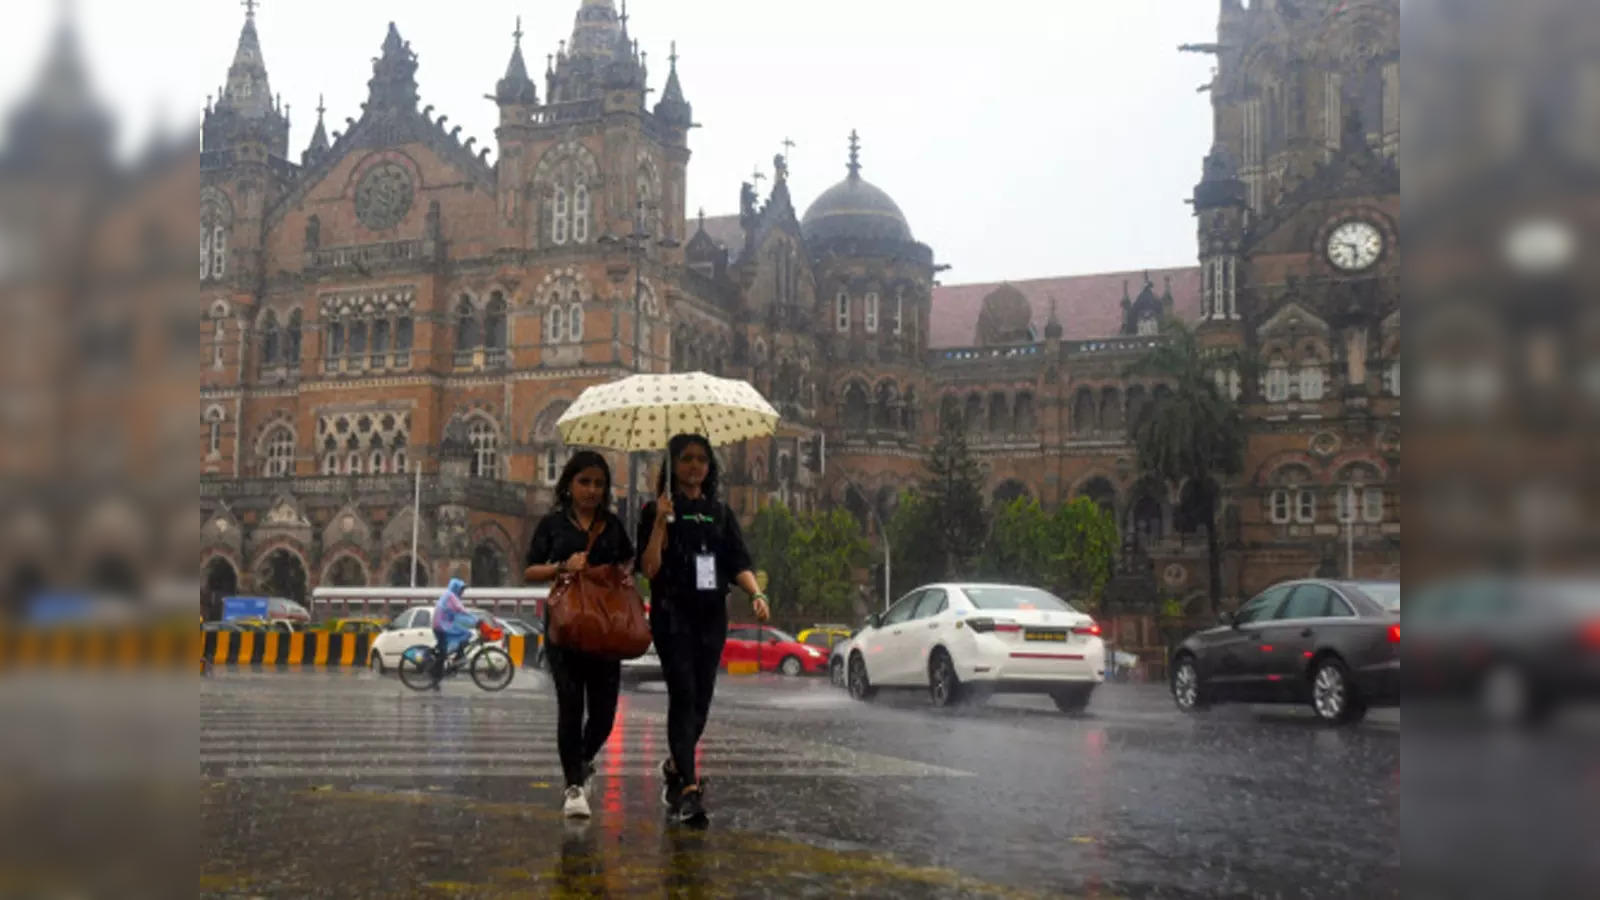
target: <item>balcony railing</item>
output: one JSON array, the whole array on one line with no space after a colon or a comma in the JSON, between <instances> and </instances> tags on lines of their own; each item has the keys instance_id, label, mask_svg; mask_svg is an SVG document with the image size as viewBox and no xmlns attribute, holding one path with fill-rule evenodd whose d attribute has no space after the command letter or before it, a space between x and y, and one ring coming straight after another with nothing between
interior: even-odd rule
<instances>
[{"instance_id":1,"label":"balcony railing","mask_svg":"<svg viewBox=\"0 0 1600 900\"><path fill-rule=\"evenodd\" d=\"M535 125L544 125L587 120L597 118L603 111L603 101L598 98L551 104L534 110L531 115L531 123Z\"/></svg>"},{"instance_id":2,"label":"balcony railing","mask_svg":"<svg viewBox=\"0 0 1600 900\"><path fill-rule=\"evenodd\" d=\"M383 266L423 260L423 242L419 240L407 240L381 243L324 248L308 251L308 267L315 269L330 269Z\"/></svg>"},{"instance_id":3,"label":"balcony railing","mask_svg":"<svg viewBox=\"0 0 1600 900\"><path fill-rule=\"evenodd\" d=\"M415 488L414 474L401 473L389 475L327 475L274 478L244 478L202 477L199 486L201 499L254 500L270 501L284 492L299 497L324 497L340 499L347 495L394 497L409 503ZM437 475L425 475L422 480L422 501L425 506L442 502L463 503L474 508L520 515L526 513L529 485L490 478L473 478L445 485Z\"/></svg>"},{"instance_id":4,"label":"balcony railing","mask_svg":"<svg viewBox=\"0 0 1600 900\"><path fill-rule=\"evenodd\" d=\"M409 370L411 366L411 350L389 352L360 353L346 356L326 357L322 360L322 371L324 375L355 374L389 371L402 371Z\"/></svg>"}]
</instances>

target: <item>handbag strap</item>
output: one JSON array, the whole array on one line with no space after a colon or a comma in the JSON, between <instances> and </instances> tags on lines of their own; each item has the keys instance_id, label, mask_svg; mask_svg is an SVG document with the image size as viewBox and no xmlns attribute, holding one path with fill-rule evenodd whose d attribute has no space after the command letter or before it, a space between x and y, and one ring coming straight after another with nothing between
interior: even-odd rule
<instances>
[{"instance_id":1,"label":"handbag strap","mask_svg":"<svg viewBox=\"0 0 1600 900\"><path fill-rule=\"evenodd\" d=\"M588 543L585 552L587 554L591 552L597 539L607 526L605 521L598 513L590 527Z\"/></svg>"}]
</instances>

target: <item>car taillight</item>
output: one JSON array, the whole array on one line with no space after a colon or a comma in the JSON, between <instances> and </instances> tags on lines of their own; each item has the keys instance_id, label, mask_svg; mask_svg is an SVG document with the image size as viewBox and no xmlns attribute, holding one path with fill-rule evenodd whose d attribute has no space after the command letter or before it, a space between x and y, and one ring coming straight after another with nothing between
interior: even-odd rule
<instances>
[{"instance_id":1,"label":"car taillight","mask_svg":"<svg viewBox=\"0 0 1600 900\"><path fill-rule=\"evenodd\" d=\"M1102 633L1102 627L1096 622L1092 622L1085 624L1081 624L1073 627L1072 631L1076 634L1092 636L1100 636Z\"/></svg>"},{"instance_id":2,"label":"car taillight","mask_svg":"<svg viewBox=\"0 0 1600 900\"><path fill-rule=\"evenodd\" d=\"M1591 620L1580 627L1580 641L1585 648L1594 651L1600 651L1600 620Z\"/></svg>"},{"instance_id":3,"label":"car taillight","mask_svg":"<svg viewBox=\"0 0 1600 900\"><path fill-rule=\"evenodd\" d=\"M990 618L976 618L968 621L969 628L978 633L999 632L1016 632L1021 630L1021 626L1015 623L1006 621L1000 621Z\"/></svg>"},{"instance_id":4,"label":"car taillight","mask_svg":"<svg viewBox=\"0 0 1600 900\"><path fill-rule=\"evenodd\" d=\"M1401 626L1397 624L1389 626L1387 633L1388 642L1392 644L1398 644L1401 640Z\"/></svg>"}]
</instances>

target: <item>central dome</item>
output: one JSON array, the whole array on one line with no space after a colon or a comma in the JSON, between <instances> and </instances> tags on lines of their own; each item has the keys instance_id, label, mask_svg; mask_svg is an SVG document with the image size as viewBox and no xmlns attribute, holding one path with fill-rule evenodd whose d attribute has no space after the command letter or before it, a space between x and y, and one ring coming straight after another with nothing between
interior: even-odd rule
<instances>
[{"instance_id":1,"label":"central dome","mask_svg":"<svg viewBox=\"0 0 1600 900\"><path fill-rule=\"evenodd\" d=\"M809 241L826 241L834 239L851 239L912 241L911 229L899 207L888 194L860 177L858 157L859 143L852 131L849 170L847 178L827 189L807 209L801 221L803 235Z\"/></svg>"}]
</instances>

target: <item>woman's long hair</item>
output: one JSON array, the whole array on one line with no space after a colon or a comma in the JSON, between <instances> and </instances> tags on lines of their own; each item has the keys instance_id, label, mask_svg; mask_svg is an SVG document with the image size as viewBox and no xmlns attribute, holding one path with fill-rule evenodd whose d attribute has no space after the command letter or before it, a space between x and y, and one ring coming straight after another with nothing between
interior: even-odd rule
<instances>
[{"instance_id":1,"label":"woman's long hair","mask_svg":"<svg viewBox=\"0 0 1600 900\"><path fill-rule=\"evenodd\" d=\"M555 508L563 512L571 510L573 501L571 489L571 485L577 474L589 468L599 468L604 474L605 486L597 512L603 514L610 511L612 502L612 477L609 465L604 456L594 451L585 450L574 453L565 466L555 488Z\"/></svg>"},{"instance_id":2,"label":"woman's long hair","mask_svg":"<svg viewBox=\"0 0 1600 900\"><path fill-rule=\"evenodd\" d=\"M702 485L702 496L708 500L716 500L719 482L719 465L715 454L706 438L697 434L678 434L671 438L668 449L668 457L663 463L657 478L656 492L658 496L666 492L670 471L678 458L689 446L697 444L705 450L709 463L707 475Z\"/></svg>"}]
</instances>

